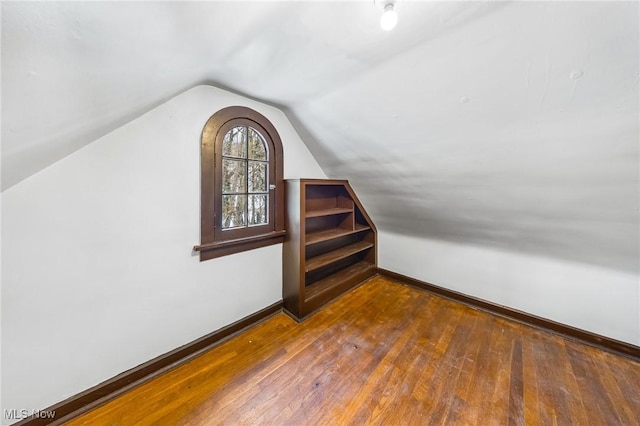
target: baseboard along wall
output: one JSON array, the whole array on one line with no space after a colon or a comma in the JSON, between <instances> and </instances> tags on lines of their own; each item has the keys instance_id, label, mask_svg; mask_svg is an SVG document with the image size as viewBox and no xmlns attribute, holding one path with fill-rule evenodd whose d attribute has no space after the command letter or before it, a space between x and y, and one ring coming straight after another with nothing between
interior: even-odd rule
<instances>
[{"instance_id":1,"label":"baseboard along wall","mask_svg":"<svg viewBox=\"0 0 640 426\"><path fill-rule=\"evenodd\" d=\"M585 344L635 360L640 362L640 347L614 339L537 316L501 305L470 296L388 270L378 268L378 274L407 285L430 292L437 295L512 320L546 331L577 340Z\"/></svg>"},{"instance_id":2,"label":"baseboard along wall","mask_svg":"<svg viewBox=\"0 0 640 426\"><path fill-rule=\"evenodd\" d=\"M105 404L121 395L129 390L153 379L188 362L214 347L271 316L282 311L282 302L280 301L235 322L229 325L133 368L52 406L40 411L44 413L51 413L52 417L48 418L33 416L26 418L14 425L24 426L59 425L86 412Z\"/></svg>"},{"instance_id":3,"label":"baseboard along wall","mask_svg":"<svg viewBox=\"0 0 640 426\"><path fill-rule=\"evenodd\" d=\"M227 326L118 375L89 389L41 411L45 413L55 413L53 417L47 418L32 416L14 424L22 426L59 425L86 412L105 404L132 389L186 363L241 332L284 310L280 301ZM409 277L392 271L378 268L378 274L401 283L512 320L546 331L558 334L607 351L635 360L640 362L640 347L583 330L517 310L480 299Z\"/></svg>"}]
</instances>

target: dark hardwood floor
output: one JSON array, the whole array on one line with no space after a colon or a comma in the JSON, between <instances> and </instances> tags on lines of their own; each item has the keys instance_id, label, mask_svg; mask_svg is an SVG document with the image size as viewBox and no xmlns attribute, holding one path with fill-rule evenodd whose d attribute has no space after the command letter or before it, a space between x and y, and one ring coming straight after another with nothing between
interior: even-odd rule
<instances>
[{"instance_id":1,"label":"dark hardwood floor","mask_svg":"<svg viewBox=\"0 0 640 426\"><path fill-rule=\"evenodd\" d=\"M376 277L299 324L283 313L274 316L196 359L147 383L67 424L112 425L170 424L193 425L237 424L306 425L380 424L389 425L507 425L569 424L586 425L640 425L640 363L486 313L380 277Z\"/></svg>"}]
</instances>

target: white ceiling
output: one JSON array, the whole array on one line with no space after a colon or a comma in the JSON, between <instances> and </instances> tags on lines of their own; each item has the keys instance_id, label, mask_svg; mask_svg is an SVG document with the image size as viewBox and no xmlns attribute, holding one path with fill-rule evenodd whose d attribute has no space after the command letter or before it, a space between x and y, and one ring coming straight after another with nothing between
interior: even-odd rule
<instances>
[{"instance_id":1,"label":"white ceiling","mask_svg":"<svg viewBox=\"0 0 640 426\"><path fill-rule=\"evenodd\" d=\"M381 230L495 247L590 263L638 273L639 251L639 15L638 2L409 2L399 3L399 25L389 34L378 27L379 12L371 2L2 2L2 186L4 190L192 86L203 83L214 84L282 107L329 176L349 178Z\"/></svg>"}]
</instances>

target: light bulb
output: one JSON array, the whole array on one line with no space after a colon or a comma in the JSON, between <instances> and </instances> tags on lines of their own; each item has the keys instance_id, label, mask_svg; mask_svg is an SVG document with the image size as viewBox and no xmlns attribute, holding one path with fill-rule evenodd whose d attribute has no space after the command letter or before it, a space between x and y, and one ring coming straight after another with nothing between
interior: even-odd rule
<instances>
[{"instance_id":1,"label":"light bulb","mask_svg":"<svg viewBox=\"0 0 640 426\"><path fill-rule=\"evenodd\" d=\"M394 3L390 3L385 6L384 11L381 17L380 22L381 28L386 31L392 30L396 25L398 20L398 16L394 9Z\"/></svg>"}]
</instances>

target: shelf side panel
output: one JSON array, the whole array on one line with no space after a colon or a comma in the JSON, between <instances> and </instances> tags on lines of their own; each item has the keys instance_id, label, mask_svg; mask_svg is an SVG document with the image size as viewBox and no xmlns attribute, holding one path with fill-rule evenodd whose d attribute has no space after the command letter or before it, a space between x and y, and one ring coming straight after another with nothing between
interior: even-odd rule
<instances>
[{"instance_id":1,"label":"shelf side panel","mask_svg":"<svg viewBox=\"0 0 640 426\"><path fill-rule=\"evenodd\" d=\"M296 181L286 181L286 206L285 223L287 232L283 246L283 302L284 308L299 318L302 313L302 301L300 296L303 290L300 286L304 284L304 259L305 247L301 242L303 237L300 232L304 232L304 220L301 216L302 207L301 204L302 200L300 191L301 183Z\"/></svg>"}]
</instances>

